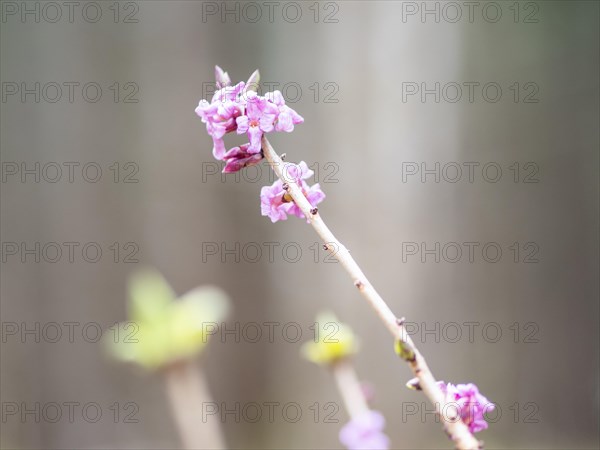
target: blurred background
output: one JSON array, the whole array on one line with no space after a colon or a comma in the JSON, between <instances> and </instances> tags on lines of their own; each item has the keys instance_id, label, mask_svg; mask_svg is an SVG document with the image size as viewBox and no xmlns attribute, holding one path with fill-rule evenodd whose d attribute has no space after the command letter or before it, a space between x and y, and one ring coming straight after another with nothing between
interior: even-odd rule
<instances>
[{"instance_id":1,"label":"blurred background","mask_svg":"<svg viewBox=\"0 0 600 450\"><path fill-rule=\"evenodd\" d=\"M307 161L328 197L318 208L331 229L348 248L395 313L411 322L415 340L437 378L453 383L474 382L500 409L489 429L477 435L490 448L597 448L600 397L598 347L599 3L590 1L484 2L398 2L392 1L270 2L137 1L133 2L1 2L1 232L2 248L1 439L2 448L179 448L180 442L170 412L162 376L108 361L95 337L126 317L126 279L142 266L158 267L179 294L205 283L220 285L231 296L233 312L197 363L205 369L215 403L228 410L242 410L247 403L298 403L303 416L294 423L277 408L272 421L265 415L255 423L228 413L222 423L229 448L340 448L336 434L348 418L330 373L300 358L300 345L313 337L310 327L318 311L330 309L361 337L362 351L354 358L358 375L375 387L374 408L383 412L394 448L451 448L424 396L403 387L412 374L394 355L391 338L338 264L327 262L313 229L297 218L274 224L260 215L259 188L274 181L265 164L224 178L211 153L212 143L193 108L214 89L214 65L221 65L237 83L259 68L264 92L277 87L306 121L292 133L270 136L274 148L292 161ZM73 419L50 420L52 403L78 402ZM42 409L42 414L7 414L7 404ZM96 402L103 416L92 422L79 408ZM127 402L134 402L136 423L124 422ZM328 401L340 406L328 423ZM244 142L236 136L227 136L228 146ZM266 332L274 321L273 339Z\"/></svg>"}]
</instances>

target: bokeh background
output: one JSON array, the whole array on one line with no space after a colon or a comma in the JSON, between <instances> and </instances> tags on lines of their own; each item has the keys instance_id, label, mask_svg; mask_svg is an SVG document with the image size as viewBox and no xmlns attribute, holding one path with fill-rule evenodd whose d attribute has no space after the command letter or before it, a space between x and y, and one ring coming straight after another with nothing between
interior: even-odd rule
<instances>
[{"instance_id":1,"label":"bokeh background","mask_svg":"<svg viewBox=\"0 0 600 450\"><path fill-rule=\"evenodd\" d=\"M293 161L303 160L319 170L317 177L328 197L319 209L328 224L354 256L394 311L420 327L414 338L438 378L455 383L475 381L486 396L499 405L503 414L480 436L490 448L597 448L599 441L598 292L599 4L591 1L476 2L471 18L464 2L339 1L335 2L276 2L271 20L267 4L257 2L261 12L243 2L152 1L96 3L103 15L94 23L97 7L76 6L72 22L63 1L61 20L45 2L2 2L1 45L1 157L3 168L1 203L2 279L1 401L23 403L98 402L103 418L90 424L76 414L74 423L3 416L0 443L3 448L177 448L181 445L169 409L162 377L108 361L100 345L81 339L82 325L95 322L105 330L126 318L126 279L146 264L160 269L180 294L205 282L222 286L233 300L229 329L251 323L279 322L273 343L265 335L255 344L231 334L215 338L197 363L206 370L214 400L230 409L251 402L297 402L304 416L294 424L276 414L272 424L264 418L254 423L228 415L222 425L231 448L337 448L337 433L347 417L330 373L299 358L300 344L312 337L310 326L319 310L331 309L361 337L362 350L354 360L359 375L375 387L374 407L385 414L394 448L447 448L451 446L430 413L423 419L425 397L403 387L411 372L393 353L391 339L338 264L324 262L324 252L315 255L317 237L312 228L296 218L274 224L260 214L258 193L271 180L266 165L240 178L215 176L210 140L194 110L219 63L239 82L259 67L263 82L276 82L305 121L291 134L272 135L273 146ZM66 251L56 263L8 251L6 242L34 244L80 242L70 263ZM9 321L23 328L77 322L74 342L6 334ZM62 178L55 183L4 173L15 163L35 168L34 163L62 165ZM32 88L35 82L63 84L62 98L52 104L52 85L35 102L35 94L7 94L14 85ZM138 423L115 423L110 405L136 402ZM453 254L427 255L436 244L460 243L464 256L452 264ZM104 252L97 264L84 261L80 249L88 242L98 243ZM84 181L80 168L90 162L104 169L98 183ZM86 101L80 88L91 81L100 84L103 93L97 102ZM298 343L282 338L281 329L288 323L297 323L304 334ZM503 251L497 263L487 261L480 251L486 243L496 243ZM339 403L338 423L324 423L324 403ZM422 85L431 90L440 82L440 95L407 95L407 88ZM406 171L424 163L440 175L409 175ZM503 90L496 102L493 89L483 95L482 86L493 81ZM453 177L454 162L464 170L455 184L444 179ZM79 82L71 103L64 82ZM80 163L69 183L65 162ZM478 243L471 263L464 242ZM471 183L463 163L477 163ZM479 83L470 102L465 83ZM220 248L216 256L202 251L212 242ZM322 413L316 424L311 406L318 402ZM462 97L454 103L454 83L463 87ZM405 415L408 403L418 405L417 415ZM405 252L410 242L419 244L416 256ZM40 8L40 21L22 10ZM138 263L123 262L133 248ZM110 248L116 241L120 250L117 263ZM477 322L471 340L465 322ZM503 171L497 182L490 182L498 165ZM137 183L122 182L134 169ZM259 258L247 244L264 249ZM220 246L241 251L227 256ZM118 183L110 165L119 164ZM240 12L220 17L223 8ZM481 167L492 165L486 180ZM275 245L271 261L266 246Z\"/></svg>"}]
</instances>

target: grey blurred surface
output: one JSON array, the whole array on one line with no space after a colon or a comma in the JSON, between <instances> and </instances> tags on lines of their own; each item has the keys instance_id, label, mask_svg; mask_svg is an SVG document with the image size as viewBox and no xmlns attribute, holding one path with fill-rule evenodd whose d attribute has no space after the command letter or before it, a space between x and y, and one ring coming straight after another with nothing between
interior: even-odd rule
<instances>
[{"instance_id":1,"label":"grey blurred surface","mask_svg":"<svg viewBox=\"0 0 600 450\"><path fill-rule=\"evenodd\" d=\"M500 406L503 414L480 436L490 448L597 448L599 443L598 326L599 7L597 2L521 2L516 24L512 2L497 2L503 14L496 24L484 19L477 8L473 21L406 15L407 2L323 2L315 24L313 2L299 2L303 16L294 24L277 9L271 24L265 7L258 23L242 18L205 16L207 3L221 7L221 2L142 1L119 4L119 22L114 24L113 2L99 2L103 15L97 23L88 23L76 9L73 24L64 17L56 23L4 14L0 25L2 83L97 82L104 89L98 103L85 102L77 88L75 101L21 101L18 95L2 98L0 127L2 163L97 163L104 171L97 184L84 181L77 169L75 182L8 178L1 183L1 239L3 243L98 242L104 252L100 262L34 262L3 254L1 289L2 323L99 323L103 329L126 318L126 279L138 267L149 264L161 270L180 294L204 282L223 286L235 306L228 323L298 323L305 335L295 344L277 336L274 342L235 342L231 336L214 340L199 362L206 368L216 403L297 402L304 412L299 422L225 420L226 439L231 448L338 448L337 431L348 418L341 405L336 423L315 422L310 405L341 401L330 374L298 357L301 343L311 337L309 327L320 309L331 309L360 336L363 350L355 359L359 376L376 386L374 407L385 414L394 448L450 448L433 416L405 416L407 402L425 403L424 397L403 387L411 373L393 354L390 338L339 265L314 261L315 232L298 218L274 224L260 215L259 191L269 180L265 164L257 183L205 174L213 165L210 140L194 110L218 63L238 82L260 68L263 82L298 83L303 95L292 105L306 120L291 134L275 134L270 141L291 160L318 164L322 186L328 197L318 210L397 314L440 333L414 337L437 377L450 382L475 382L486 396ZM179 444L161 378L107 361L98 345L81 340L37 343L4 334L1 349L1 401L5 402L97 402L105 415L96 423L3 418L0 444L4 448L177 448ZM403 97L407 83L470 83L501 85L499 102L484 101L479 89L474 101L435 102L432 95ZM479 242L472 264L464 256L457 263L402 254L411 241L432 248L436 244ZM472 184L463 178L455 183L406 175L407 163L434 165L479 163ZM203 242L228 246L277 242L273 263L264 254L255 262L203 255ZM112 182L111 164L137 163L139 183ZM138 423L113 422L111 404L139 404ZM138 85L137 103L113 102L113 83ZM479 249L492 241L504 250L498 263L486 262ZM501 179L494 183L484 179L480 168L490 162L503 168ZM303 254L297 263L285 261L281 249L288 244L299 245ZM139 245L138 263L122 263L127 241ZM455 322L464 335L454 344L440 332ZM137 4L136 23L123 23L123 14L133 12ZM122 250L117 264L109 247L116 241ZM465 322L479 322L470 343ZM537 183L522 182L535 166ZM333 90L335 83L337 104L323 101ZM522 262L534 249L538 263ZM522 101L535 89L536 104ZM496 326L503 332L498 342L492 342ZM521 168L517 183L510 165ZM519 243L518 263L510 246Z\"/></svg>"}]
</instances>

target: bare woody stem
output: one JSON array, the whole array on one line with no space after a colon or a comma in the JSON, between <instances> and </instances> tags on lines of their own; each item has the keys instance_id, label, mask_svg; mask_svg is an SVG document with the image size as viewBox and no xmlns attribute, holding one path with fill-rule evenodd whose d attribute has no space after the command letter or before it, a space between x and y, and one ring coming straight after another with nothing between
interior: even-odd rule
<instances>
[{"instance_id":1,"label":"bare woody stem","mask_svg":"<svg viewBox=\"0 0 600 450\"><path fill-rule=\"evenodd\" d=\"M184 448L190 450L203 448L218 449L226 449L217 416L207 419L203 416L203 405L212 401L203 372L192 360L185 360L167 366L163 370L172 411Z\"/></svg>"},{"instance_id":2,"label":"bare woody stem","mask_svg":"<svg viewBox=\"0 0 600 450\"><path fill-rule=\"evenodd\" d=\"M313 208L306 198L297 182L284 174L284 164L264 135L262 141L262 149L265 157L276 174L287 188L287 192L302 211L323 241L325 249L338 260L351 277L356 287L371 306L396 340L401 342L413 355L407 361L414 375L418 378L420 387L432 403L438 415L444 423L444 428L458 450L472 450L480 448L480 443L470 432L468 428L456 413L456 408L447 407L448 402L428 367L424 358L418 351L403 325L403 321L399 320L369 281L349 252L335 237L321 218L317 208Z\"/></svg>"},{"instance_id":3,"label":"bare woody stem","mask_svg":"<svg viewBox=\"0 0 600 450\"><path fill-rule=\"evenodd\" d=\"M338 389L343 399L347 412L351 418L355 417L364 412L369 410L366 400L355 370L349 361L343 359L332 364L332 371L337 384Z\"/></svg>"}]
</instances>

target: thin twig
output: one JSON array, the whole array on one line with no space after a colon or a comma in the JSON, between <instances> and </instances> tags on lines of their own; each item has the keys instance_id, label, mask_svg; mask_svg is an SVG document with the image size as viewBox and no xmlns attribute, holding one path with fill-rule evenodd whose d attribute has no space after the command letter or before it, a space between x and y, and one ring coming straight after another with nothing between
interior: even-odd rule
<instances>
[{"instance_id":1,"label":"thin twig","mask_svg":"<svg viewBox=\"0 0 600 450\"><path fill-rule=\"evenodd\" d=\"M184 448L189 450L202 448L213 449L222 449L226 448L218 421L220 416L206 417L204 410L206 404L211 403L211 398L203 371L197 367L193 360L185 360L167 366L164 370L164 374L171 407Z\"/></svg>"},{"instance_id":2,"label":"thin twig","mask_svg":"<svg viewBox=\"0 0 600 450\"><path fill-rule=\"evenodd\" d=\"M352 418L358 416L362 413L369 410L369 408L355 370L349 361L345 360L341 360L332 365L332 371L340 393L341 394L349 416Z\"/></svg>"},{"instance_id":3,"label":"thin twig","mask_svg":"<svg viewBox=\"0 0 600 450\"><path fill-rule=\"evenodd\" d=\"M450 438L454 441L456 448L463 450L475 450L480 448L480 443L470 432L468 428L458 416L448 411L455 411L455 408L447 407L448 402L428 367L424 358L415 347L402 322L398 320L386 303L371 284L349 252L335 237L321 218L317 208L313 208L306 198L297 182L284 175L284 164L264 135L262 141L262 147L265 157L278 177L289 186L288 192L324 242L324 246L341 264L351 277L356 287L372 307L395 339L403 343L406 348L414 352L414 356L407 360L412 371L418 379L422 390L432 403L438 415L443 422L446 431Z\"/></svg>"}]
</instances>

